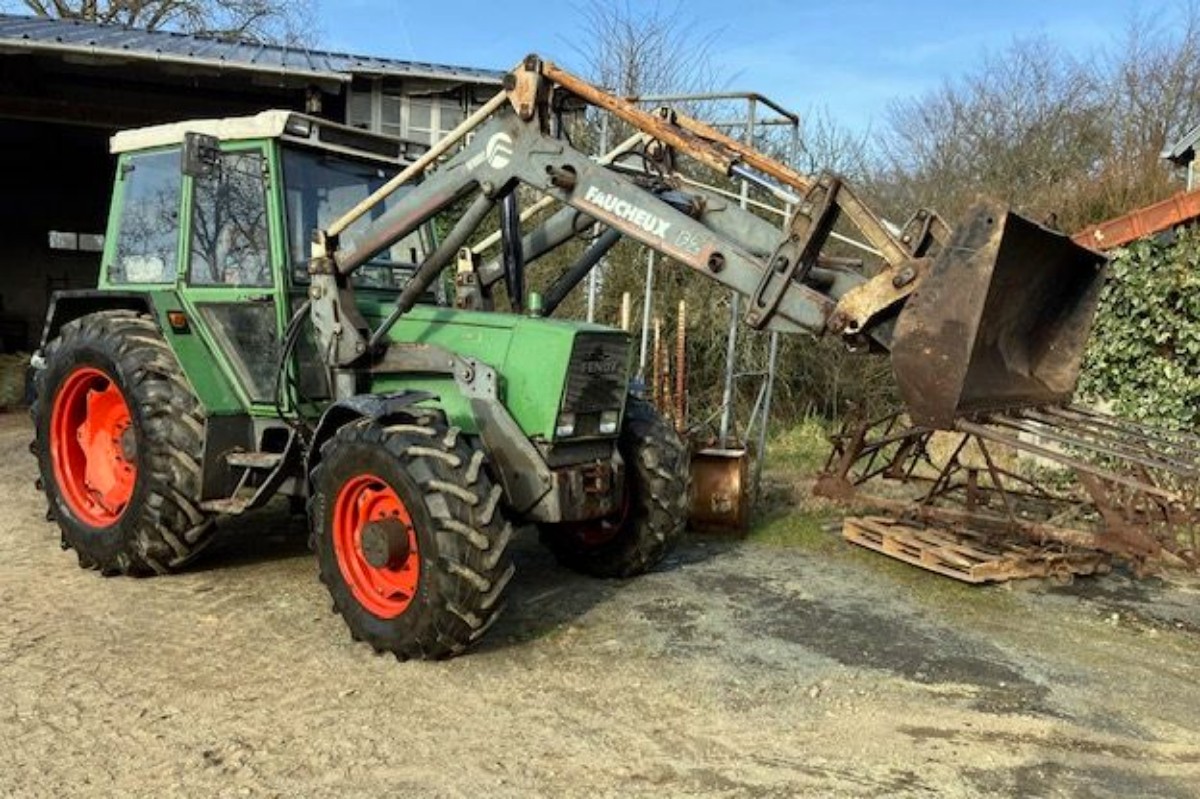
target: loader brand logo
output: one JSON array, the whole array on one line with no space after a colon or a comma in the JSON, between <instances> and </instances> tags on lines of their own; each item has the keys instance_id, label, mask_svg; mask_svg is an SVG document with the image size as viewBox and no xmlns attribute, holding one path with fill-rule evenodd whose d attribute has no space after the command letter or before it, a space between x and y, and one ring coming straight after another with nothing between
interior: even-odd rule
<instances>
[{"instance_id":1,"label":"loader brand logo","mask_svg":"<svg viewBox=\"0 0 1200 799\"><path fill-rule=\"evenodd\" d=\"M501 170L508 166L511 162L514 151L514 145L512 137L508 134L503 132L498 132L491 136L483 152L477 154L467 161L466 166L467 171L473 171L485 162L492 168L496 170Z\"/></svg>"},{"instance_id":2,"label":"loader brand logo","mask_svg":"<svg viewBox=\"0 0 1200 799\"><path fill-rule=\"evenodd\" d=\"M588 188L584 196L585 201L592 204L601 209L629 222L658 237L664 238L671 225L668 221L660 218L650 212L612 194L607 193L593 186Z\"/></svg>"},{"instance_id":3,"label":"loader brand logo","mask_svg":"<svg viewBox=\"0 0 1200 799\"><path fill-rule=\"evenodd\" d=\"M491 167L498 170L502 169L510 163L513 153L513 140L508 134L500 132L495 134L489 139L486 149L486 160Z\"/></svg>"}]
</instances>

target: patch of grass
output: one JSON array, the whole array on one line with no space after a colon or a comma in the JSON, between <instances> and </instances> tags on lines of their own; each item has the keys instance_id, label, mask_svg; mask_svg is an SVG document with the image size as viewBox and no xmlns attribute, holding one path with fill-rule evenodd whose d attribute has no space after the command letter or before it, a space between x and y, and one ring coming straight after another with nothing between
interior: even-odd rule
<instances>
[{"instance_id":1,"label":"patch of grass","mask_svg":"<svg viewBox=\"0 0 1200 799\"><path fill-rule=\"evenodd\" d=\"M809 491L810 478L822 470L831 447L829 440L830 423L817 417L807 417L799 423L779 432L770 440L767 460L768 484L775 484L776 489L749 532L748 541L766 546L793 548L861 569L863 580L880 580L897 586L900 591L934 613L949 612L958 617L979 618L1014 607L1014 595L1002 587L969 585L847 542L841 535L842 518L854 513L835 502L813 496Z\"/></svg>"},{"instance_id":2,"label":"patch of grass","mask_svg":"<svg viewBox=\"0 0 1200 799\"><path fill-rule=\"evenodd\" d=\"M823 468L831 448L829 437L829 422L817 417L807 416L797 424L779 432L770 438L767 448L766 469L805 474L815 474Z\"/></svg>"},{"instance_id":3,"label":"patch of grass","mask_svg":"<svg viewBox=\"0 0 1200 799\"><path fill-rule=\"evenodd\" d=\"M825 512L811 511L798 508L791 508L783 512L774 514L756 523L747 537L751 542L778 547L793 547L821 554L832 554L846 545L837 535L829 530L829 525L836 522L837 516Z\"/></svg>"},{"instance_id":4,"label":"patch of grass","mask_svg":"<svg viewBox=\"0 0 1200 799\"><path fill-rule=\"evenodd\" d=\"M935 610L951 610L968 617L1011 607L1014 601L1011 593L999 587L969 585L847 542L841 535L841 520L845 514L834 509L812 509L793 506L774 513L756 523L749 533L748 540L753 543L773 547L793 548L863 568L863 579L881 579L894 584L920 604Z\"/></svg>"}]
</instances>

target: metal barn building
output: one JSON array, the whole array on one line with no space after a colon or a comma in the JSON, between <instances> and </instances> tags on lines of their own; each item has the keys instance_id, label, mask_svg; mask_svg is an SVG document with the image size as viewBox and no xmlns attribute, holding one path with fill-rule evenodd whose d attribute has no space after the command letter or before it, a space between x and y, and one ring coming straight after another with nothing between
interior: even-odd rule
<instances>
[{"instance_id":1,"label":"metal barn building","mask_svg":"<svg viewBox=\"0 0 1200 799\"><path fill-rule=\"evenodd\" d=\"M228 42L185 34L0 14L0 167L6 189L0 196L0 234L6 243L0 262L0 346L3 352L29 348L38 337L50 290L94 285L114 163L108 151L108 139L116 130L190 118L251 114L269 108L287 108L417 140L432 140L456 126L470 109L498 91L504 73L490 70L412 62L282 46Z\"/></svg>"}]
</instances>

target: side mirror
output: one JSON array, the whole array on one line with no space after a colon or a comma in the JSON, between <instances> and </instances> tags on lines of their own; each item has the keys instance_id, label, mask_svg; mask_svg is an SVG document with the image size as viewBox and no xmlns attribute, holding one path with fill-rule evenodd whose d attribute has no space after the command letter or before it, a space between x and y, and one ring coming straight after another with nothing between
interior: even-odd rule
<instances>
[{"instance_id":1,"label":"side mirror","mask_svg":"<svg viewBox=\"0 0 1200 799\"><path fill-rule=\"evenodd\" d=\"M195 178L203 178L211 176L218 168L220 160L219 140L213 136L190 132L184 135L181 170L183 174Z\"/></svg>"}]
</instances>

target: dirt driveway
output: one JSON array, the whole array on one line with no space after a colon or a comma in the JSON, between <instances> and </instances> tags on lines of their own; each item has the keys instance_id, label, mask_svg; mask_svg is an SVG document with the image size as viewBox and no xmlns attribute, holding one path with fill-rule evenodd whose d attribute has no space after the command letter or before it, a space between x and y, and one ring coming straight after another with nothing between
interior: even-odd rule
<instances>
[{"instance_id":1,"label":"dirt driveway","mask_svg":"<svg viewBox=\"0 0 1200 799\"><path fill-rule=\"evenodd\" d=\"M1197 796L1200 786L1200 589L1115 575L1066 587L1038 584L980 590L960 586L832 541L815 549L693 539L656 574L629 582L597 582L562 571L532 540L521 541L508 611L475 653L446 663L397 663L352 643L317 581L299 523L277 508L226 525L222 545L187 575L147 580L109 579L76 568L73 554L59 551L56 529L44 521L23 416L5 416L0 428L0 794L19 796L718 796Z\"/></svg>"}]
</instances>

